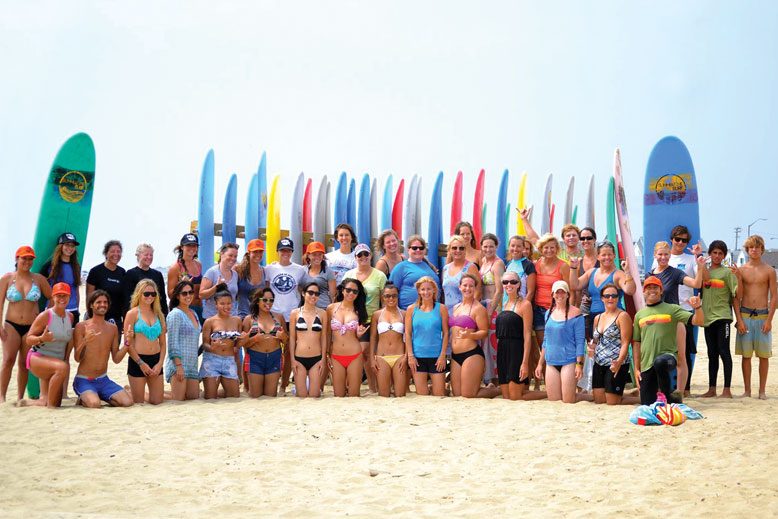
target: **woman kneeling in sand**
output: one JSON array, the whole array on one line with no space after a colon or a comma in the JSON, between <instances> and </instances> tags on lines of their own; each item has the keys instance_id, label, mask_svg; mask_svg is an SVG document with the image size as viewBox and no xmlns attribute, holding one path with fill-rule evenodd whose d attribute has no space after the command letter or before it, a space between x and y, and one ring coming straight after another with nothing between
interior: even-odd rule
<instances>
[{"instance_id":1,"label":"woman kneeling in sand","mask_svg":"<svg viewBox=\"0 0 778 519\"><path fill-rule=\"evenodd\" d=\"M348 390L348 396L359 396L363 371L363 364L362 349L358 338L367 332L368 327L363 324L367 322L366 295L361 283L357 280L352 278L345 278L339 287L336 302L330 305L327 310L330 324L332 339L330 368L333 377L332 382L335 396L345 396Z\"/></svg>"},{"instance_id":2,"label":"woman kneeling in sand","mask_svg":"<svg viewBox=\"0 0 778 519\"><path fill-rule=\"evenodd\" d=\"M303 305L299 308L292 311L290 315L290 338L289 342L290 354L292 361L297 397L319 397L321 393L322 380L325 373L324 367L326 362L327 334L323 323L327 321L326 311L318 308L316 304L321 294L321 288L318 282L310 281L303 286Z\"/></svg>"},{"instance_id":3,"label":"woman kneeling in sand","mask_svg":"<svg viewBox=\"0 0 778 519\"><path fill-rule=\"evenodd\" d=\"M281 375L282 361L282 342L287 340L283 315L270 312L274 302L274 294L270 287L253 292L251 300L250 314L243 319L243 331L245 337L240 341L249 357L249 394L253 399L262 396L277 396L278 384Z\"/></svg>"},{"instance_id":4,"label":"woman kneeling in sand","mask_svg":"<svg viewBox=\"0 0 778 519\"><path fill-rule=\"evenodd\" d=\"M146 387L148 387L148 402L155 405L162 403L164 398L163 362L166 357L166 327L156 283L152 280L146 278L138 282L131 298L131 308L127 313L124 320L125 345L129 347L129 355L127 372L134 403L143 403L146 398Z\"/></svg>"},{"instance_id":5,"label":"woman kneeling in sand","mask_svg":"<svg viewBox=\"0 0 778 519\"><path fill-rule=\"evenodd\" d=\"M205 321L202 328L202 336L204 353L200 369L200 375L204 385L204 398L209 399L217 398L219 385L223 388L225 397L239 397L239 382L235 358L238 350L238 340L248 335L241 332L241 321L239 317L231 315L233 298L224 285L220 285L213 297L217 313Z\"/></svg>"},{"instance_id":6,"label":"woman kneeling in sand","mask_svg":"<svg viewBox=\"0 0 778 519\"><path fill-rule=\"evenodd\" d=\"M372 322L370 348L371 369L377 374L379 396L390 397L393 387L395 396L405 396L408 384L408 373L407 360L403 338L404 334L405 318L404 312L398 308L399 289L389 281L383 289L381 295L383 308L373 314Z\"/></svg>"}]
</instances>

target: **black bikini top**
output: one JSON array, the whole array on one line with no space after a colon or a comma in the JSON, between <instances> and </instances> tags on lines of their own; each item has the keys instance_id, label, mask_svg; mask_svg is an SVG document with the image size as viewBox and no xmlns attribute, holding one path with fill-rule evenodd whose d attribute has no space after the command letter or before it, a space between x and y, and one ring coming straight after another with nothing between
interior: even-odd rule
<instances>
[{"instance_id":1,"label":"black bikini top","mask_svg":"<svg viewBox=\"0 0 778 519\"><path fill-rule=\"evenodd\" d=\"M310 327L308 325L301 312L300 312L295 324L295 329L299 331L310 331L321 332L323 329L323 325L317 313Z\"/></svg>"}]
</instances>

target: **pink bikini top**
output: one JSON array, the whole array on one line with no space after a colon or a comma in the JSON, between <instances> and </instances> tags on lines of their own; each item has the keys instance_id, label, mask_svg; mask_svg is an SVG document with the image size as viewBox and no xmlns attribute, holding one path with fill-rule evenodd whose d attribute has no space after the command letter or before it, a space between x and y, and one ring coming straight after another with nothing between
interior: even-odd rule
<instances>
[{"instance_id":1,"label":"pink bikini top","mask_svg":"<svg viewBox=\"0 0 778 519\"><path fill-rule=\"evenodd\" d=\"M333 317L331 320L330 326L332 331L337 331L341 335L343 335L349 331L356 331L360 323L356 319L342 323L337 319ZM339 307L333 314L334 314L341 308Z\"/></svg>"}]
</instances>

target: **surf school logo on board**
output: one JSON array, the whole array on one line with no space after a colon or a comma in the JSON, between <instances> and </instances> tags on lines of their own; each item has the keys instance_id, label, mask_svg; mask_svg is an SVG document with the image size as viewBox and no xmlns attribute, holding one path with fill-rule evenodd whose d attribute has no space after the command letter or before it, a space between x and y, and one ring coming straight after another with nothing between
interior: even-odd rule
<instances>
[{"instance_id":1,"label":"surf school logo on board","mask_svg":"<svg viewBox=\"0 0 778 519\"><path fill-rule=\"evenodd\" d=\"M287 294L293 291L296 287L296 282L294 277L286 273L281 273L273 278L272 283L273 287L281 294Z\"/></svg>"},{"instance_id":2,"label":"surf school logo on board","mask_svg":"<svg viewBox=\"0 0 778 519\"><path fill-rule=\"evenodd\" d=\"M57 181L58 189L60 195L62 199L70 203L76 203L82 200L87 191L88 185L88 181L85 175L78 171L71 171L63 172Z\"/></svg>"},{"instance_id":3,"label":"surf school logo on board","mask_svg":"<svg viewBox=\"0 0 778 519\"><path fill-rule=\"evenodd\" d=\"M657 180L654 186L654 190L659 200L669 204L680 202L686 198L688 190L687 182L682 175L673 174L669 174L661 177Z\"/></svg>"}]
</instances>

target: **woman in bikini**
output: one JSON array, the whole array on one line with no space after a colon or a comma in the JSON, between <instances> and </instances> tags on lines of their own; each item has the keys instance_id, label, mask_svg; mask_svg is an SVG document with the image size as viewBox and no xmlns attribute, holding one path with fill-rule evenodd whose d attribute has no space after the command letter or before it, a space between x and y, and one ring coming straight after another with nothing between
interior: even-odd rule
<instances>
[{"instance_id":1,"label":"woman in bikini","mask_svg":"<svg viewBox=\"0 0 778 519\"><path fill-rule=\"evenodd\" d=\"M450 238L448 246L449 254L451 261L444 266L442 276L442 287L444 295L445 304L450 314L455 305L462 301L462 294L459 288L460 280L464 274L468 274L475 278L480 280L478 268L477 264L466 259L466 242L464 237L455 235ZM475 287L480 291L480 286Z\"/></svg>"},{"instance_id":2,"label":"woman in bikini","mask_svg":"<svg viewBox=\"0 0 778 519\"><path fill-rule=\"evenodd\" d=\"M408 307L405 313L405 350L415 387L418 395L429 395L429 380L432 385L432 396L445 396L446 347L449 334L448 312L445 306L437 302L438 291L437 285L432 277L424 276L417 280L415 284L418 297L416 302Z\"/></svg>"},{"instance_id":3,"label":"woman in bikini","mask_svg":"<svg viewBox=\"0 0 778 519\"><path fill-rule=\"evenodd\" d=\"M164 398L164 390L163 367L166 356L166 330L165 317L161 311L160 295L157 291L157 285L152 279L142 279L136 286L130 300L131 309L127 313L124 319L124 329L125 345L129 347L129 354L127 374L134 403L144 403L148 387L148 403L155 405L162 403Z\"/></svg>"},{"instance_id":4,"label":"woman in bikini","mask_svg":"<svg viewBox=\"0 0 778 519\"><path fill-rule=\"evenodd\" d=\"M303 285L302 307L291 311L290 316L290 330L289 347L297 397L320 397L322 389L322 384L325 372L327 345L327 331L324 325L327 319L327 312L316 306L321 293L320 285L315 281L310 281Z\"/></svg>"},{"instance_id":5,"label":"woman in bikini","mask_svg":"<svg viewBox=\"0 0 778 519\"><path fill-rule=\"evenodd\" d=\"M388 277L395 266L405 260L405 256L400 252L400 244L398 234L392 229L386 229L377 237L376 244L381 256L376 263L375 267L380 270Z\"/></svg>"},{"instance_id":6,"label":"woman in bikini","mask_svg":"<svg viewBox=\"0 0 778 519\"><path fill-rule=\"evenodd\" d=\"M505 264L496 254L499 239L492 233L485 233L481 239L482 264L479 273L482 293L481 298L481 304L486 307L487 315L489 319L489 333L484 343L484 351L486 358L484 377L484 382L496 384L497 380L496 351L495 322L497 311L502 301L503 291L500 280L505 269Z\"/></svg>"},{"instance_id":7,"label":"woman in bikini","mask_svg":"<svg viewBox=\"0 0 778 519\"><path fill-rule=\"evenodd\" d=\"M17 361L17 400L23 399L28 379L28 369L26 365L26 356L29 348L25 345L26 336L39 312L38 300L42 297L51 298L51 289L45 277L40 274L32 273L30 269L36 256L32 247L24 246L18 248L15 255L16 271L7 273L0 278L0 322L4 323L0 329L3 350L2 368L0 370L0 403L5 402L14 364ZM8 302L7 310L3 316L6 301Z\"/></svg>"},{"instance_id":8,"label":"woman in bikini","mask_svg":"<svg viewBox=\"0 0 778 519\"><path fill-rule=\"evenodd\" d=\"M589 343L588 354L594 358L592 379L593 397L596 404L606 403L610 405L624 404L633 405L641 403L639 397L623 396L625 384L630 380L629 369L630 362L629 347L632 338L633 322L629 315L616 305L621 297L621 291L614 283L608 283L601 287L598 296L604 304L604 311L597 315L594 320L593 338Z\"/></svg>"},{"instance_id":9,"label":"woman in bikini","mask_svg":"<svg viewBox=\"0 0 778 519\"><path fill-rule=\"evenodd\" d=\"M260 291L256 291L252 300L250 314L243 319L242 327L245 337L240 341L240 345L244 347L249 358L249 395L254 398L261 396L277 396L278 386L281 373L282 355L282 343L288 339L284 318L281 314L270 312L274 302L274 294L270 288L266 287Z\"/></svg>"},{"instance_id":10,"label":"woman in bikini","mask_svg":"<svg viewBox=\"0 0 778 519\"><path fill-rule=\"evenodd\" d=\"M480 266L482 257L481 251L476 246L475 234L472 226L469 222L461 221L455 226L453 235L461 236L464 242L465 248L464 259L468 262L473 263L477 271ZM453 256L451 253L450 247L447 255L446 262L449 263L453 260Z\"/></svg>"},{"instance_id":11,"label":"woman in bikini","mask_svg":"<svg viewBox=\"0 0 778 519\"><path fill-rule=\"evenodd\" d=\"M175 289L179 282L184 281L190 281L194 286L194 297L190 306L191 310L197 314L199 320L202 322L202 302L199 296L199 291L202 278L202 266L197 257L199 246L198 235L191 233L184 234L180 241L180 245L173 250L177 256L176 262L168 268L167 281L168 297L172 298Z\"/></svg>"},{"instance_id":12,"label":"woman in bikini","mask_svg":"<svg viewBox=\"0 0 778 519\"><path fill-rule=\"evenodd\" d=\"M237 352L239 347L238 340L247 338L249 334L241 332L242 325L240 317L232 315L233 305L233 297L223 284L219 284L217 293L213 297L216 309L216 315L207 319L204 323L202 329L203 354L200 370L200 377L203 381L205 399L213 399L219 397L219 384L223 389L224 397L239 397L240 393L236 362ZM253 387L262 388L261 384Z\"/></svg>"},{"instance_id":13,"label":"woman in bikini","mask_svg":"<svg viewBox=\"0 0 778 519\"><path fill-rule=\"evenodd\" d=\"M197 315L191 305L195 297L196 291L193 281L184 280L177 283L173 290L170 300L171 309L166 318L168 358L165 364L164 370L167 382L171 385L172 399L178 401L198 399L200 395L200 381L198 365L198 353L200 342L201 324Z\"/></svg>"},{"instance_id":14,"label":"woman in bikini","mask_svg":"<svg viewBox=\"0 0 778 519\"><path fill-rule=\"evenodd\" d=\"M404 341L405 314L398 306L399 289L390 282L384 286L381 296L384 307L374 313L371 326L370 367L377 377L379 396L390 397L393 388L395 396L400 397L405 396L408 387L407 364Z\"/></svg>"},{"instance_id":15,"label":"woman in bikini","mask_svg":"<svg viewBox=\"0 0 778 519\"><path fill-rule=\"evenodd\" d=\"M336 302L331 304L327 310L331 331L330 367L334 394L339 397L348 396L360 397L360 389L364 365L359 337L365 334L368 330L367 322L366 297L362 284L358 280L351 278L344 278L339 287Z\"/></svg>"}]
</instances>

